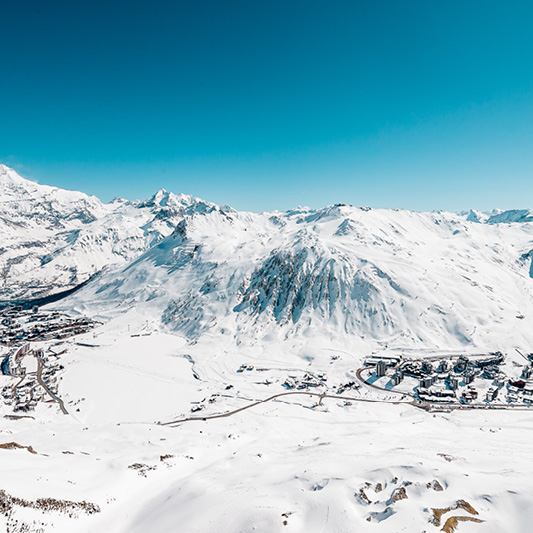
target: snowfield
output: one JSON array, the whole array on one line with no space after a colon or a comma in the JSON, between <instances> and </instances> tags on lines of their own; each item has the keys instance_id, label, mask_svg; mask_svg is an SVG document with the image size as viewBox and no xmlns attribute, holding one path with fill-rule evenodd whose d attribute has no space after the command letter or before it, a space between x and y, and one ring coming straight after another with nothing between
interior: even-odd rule
<instances>
[{"instance_id":1,"label":"snowfield","mask_svg":"<svg viewBox=\"0 0 533 533\"><path fill-rule=\"evenodd\" d=\"M0 530L11 532L284 532L486 532L527 533L533 518L533 410L468 409L431 412L415 407L409 396L378 390L358 382L356 374L366 356L407 354L421 358L441 354L504 353L506 374L518 379L527 354L533 347L533 214L526 210L485 213L418 213L337 205L318 210L300 208L284 213L243 213L194 198L161 191L145 202L118 200L108 205L85 195L35 184L0 166L0 225L3 237L0 253L2 300L37 297L68 289L94 276L82 289L51 306L74 316L87 316L103 324L85 334L33 344L60 353L57 390L69 414L64 416L55 401L40 402L34 411L16 412L5 402L0 403ZM306 379L317 383L299 391L286 386ZM19 377L1 375L0 387L15 385ZM37 371L29 361L26 372Z\"/></svg>"}]
</instances>

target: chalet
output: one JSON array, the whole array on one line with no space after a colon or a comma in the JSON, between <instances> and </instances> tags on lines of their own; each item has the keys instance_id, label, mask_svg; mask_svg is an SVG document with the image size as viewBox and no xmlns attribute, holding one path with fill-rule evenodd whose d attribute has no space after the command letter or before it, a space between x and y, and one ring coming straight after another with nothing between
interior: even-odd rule
<instances>
[{"instance_id":1,"label":"chalet","mask_svg":"<svg viewBox=\"0 0 533 533\"><path fill-rule=\"evenodd\" d=\"M524 389L526 382L523 380L519 379L517 380L509 380L509 386L510 390L512 388L520 390Z\"/></svg>"},{"instance_id":2,"label":"chalet","mask_svg":"<svg viewBox=\"0 0 533 533\"><path fill-rule=\"evenodd\" d=\"M493 384L496 387L500 388L504 386L505 381L503 377L499 376L494 379Z\"/></svg>"},{"instance_id":3,"label":"chalet","mask_svg":"<svg viewBox=\"0 0 533 533\"><path fill-rule=\"evenodd\" d=\"M518 397L516 393L510 391L507 395L507 402L512 403L516 402L518 401Z\"/></svg>"},{"instance_id":4,"label":"chalet","mask_svg":"<svg viewBox=\"0 0 533 533\"><path fill-rule=\"evenodd\" d=\"M465 391L462 394L461 401L465 402L469 402L473 400L478 398L478 394L476 389L475 388L471 386L467 386Z\"/></svg>"}]
</instances>

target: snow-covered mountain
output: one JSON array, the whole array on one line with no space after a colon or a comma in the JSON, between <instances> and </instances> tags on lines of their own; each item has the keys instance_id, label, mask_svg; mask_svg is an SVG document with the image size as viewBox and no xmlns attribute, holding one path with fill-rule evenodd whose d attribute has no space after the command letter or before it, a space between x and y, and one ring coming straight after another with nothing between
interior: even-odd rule
<instances>
[{"instance_id":1,"label":"snow-covered mountain","mask_svg":"<svg viewBox=\"0 0 533 533\"><path fill-rule=\"evenodd\" d=\"M93 197L32 183L1 166L0 200L2 299L30 297L65 290L99 272L77 292L53 304L53 308L98 319L96 327L76 336L31 341L30 352L4 345L3 354L27 375L0 375L2 434L0 445L0 527L1 531L162 533L172 530L218 532L428 531L444 530L523 533L532 521L533 467L527 460L533 429L525 389L518 405L513 385L529 371L522 354L533 352L533 215L532 211L429 213L338 206L259 214L242 212L162 190L144 202L119 199L107 205ZM422 358L464 354L501 350L506 358L492 380L489 369L477 369L474 382L461 382L462 391L475 385L480 396L474 406L457 402L453 409L426 411L406 391L416 392L421 382L407 374L403 390L390 388L393 369L377 383L369 369L361 380L362 357L374 353ZM36 317L70 330L72 321L52 313L15 313L15 327L33 328ZM38 376L58 393L49 403L44 384L38 385ZM484 398L495 387L501 392L494 403ZM31 412L24 406L40 398Z\"/></svg>"},{"instance_id":2,"label":"snow-covered mountain","mask_svg":"<svg viewBox=\"0 0 533 533\"><path fill-rule=\"evenodd\" d=\"M0 258L4 276L4 297L31 295L70 287L103 269L99 277L67 301L89 313L140 308L160 320L167 328L193 339L205 333L234 336L237 341L273 337L281 339L298 334L311 337L317 332L332 339L342 335L363 342L370 340L393 346L456 347L508 343L510 338L533 343L533 334L528 326L533 314L533 284L531 265L533 245L533 214L529 211L478 213L418 213L401 210L378 210L337 205L318 210L300 208L291 211L259 214L240 212L182 195L174 195L162 190L145 202L117 200L107 205L83 194L37 185L2 167L2 228L6 237Z\"/></svg>"},{"instance_id":3,"label":"snow-covered mountain","mask_svg":"<svg viewBox=\"0 0 533 533\"><path fill-rule=\"evenodd\" d=\"M243 341L250 339L325 336L331 339L351 337L365 343L371 340L394 346L453 347L472 345L497 347L512 340L533 343L533 336L528 325L533 315L533 282L530 269L533 244L533 227L529 222L517 224L472 223L465 216L448 213L415 213L406 211L374 210L339 205L319 210L301 209L285 213L255 214L217 208L201 213L196 212L181 221L174 232L130 264L105 274L74 298L89 312L93 301L108 309L141 307L162 320L169 329L193 339L207 332Z\"/></svg>"},{"instance_id":4,"label":"snow-covered mountain","mask_svg":"<svg viewBox=\"0 0 533 533\"><path fill-rule=\"evenodd\" d=\"M0 230L3 235L0 247L0 300L8 300L44 296L71 288L85 281L92 275L109 265L130 261L172 232L178 222L195 211L205 211L211 209L212 205L187 195L177 195L161 190L144 202L117 199L106 205L95 197L78 192L64 190L28 181L4 165L0 165Z\"/></svg>"}]
</instances>

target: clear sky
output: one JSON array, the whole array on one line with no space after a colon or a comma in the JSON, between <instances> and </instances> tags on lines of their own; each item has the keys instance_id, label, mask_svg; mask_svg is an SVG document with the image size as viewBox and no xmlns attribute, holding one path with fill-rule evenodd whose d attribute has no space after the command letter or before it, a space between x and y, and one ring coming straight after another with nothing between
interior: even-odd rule
<instances>
[{"instance_id":1,"label":"clear sky","mask_svg":"<svg viewBox=\"0 0 533 533\"><path fill-rule=\"evenodd\" d=\"M115 197L146 198L162 187L250 211L285 209L299 205L317 207L338 202L379 207L398 207L416 210L533 207L533 1L492 0L402 1L224 0L92 0L2 0L0 15L0 161L35 181L94 194L107 201Z\"/></svg>"}]
</instances>

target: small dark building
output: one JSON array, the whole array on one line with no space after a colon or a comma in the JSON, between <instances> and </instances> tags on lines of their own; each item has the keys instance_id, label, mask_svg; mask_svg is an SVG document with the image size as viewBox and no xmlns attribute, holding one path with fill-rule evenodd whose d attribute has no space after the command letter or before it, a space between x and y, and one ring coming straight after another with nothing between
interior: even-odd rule
<instances>
[{"instance_id":1,"label":"small dark building","mask_svg":"<svg viewBox=\"0 0 533 533\"><path fill-rule=\"evenodd\" d=\"M509 385L518 389L523 389L526 384L526 382L522 380L518 379L520 380L509 380Z\"/></svg>"},{"instance_id":2,"label":"small dark building","mask_svg":"<svg viewBox=\"0 0 533 533\"><path fill-rule=\"evenodd\" d=\"M486 401L489 402L493 401L497 397L498 393L498 389L494 387L490 387L487 392L486 395Z\"/></svg>"},{"instance_id":3,"label":"small dark building","mask_svg":"<svg viewBox=\"0 0 533 533\"><path fill-rule=\"evenodd\" d=\"M419 387L422 388L426 388L426 389L432 386L434 382L434 379L431 377L425 377L421 379L420 378Z\"/></svg>"}]
</instances>

